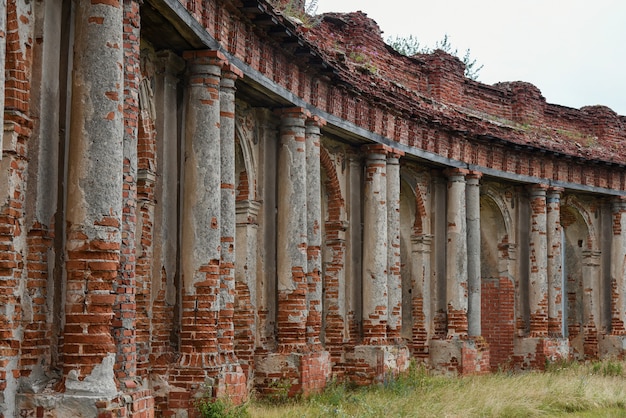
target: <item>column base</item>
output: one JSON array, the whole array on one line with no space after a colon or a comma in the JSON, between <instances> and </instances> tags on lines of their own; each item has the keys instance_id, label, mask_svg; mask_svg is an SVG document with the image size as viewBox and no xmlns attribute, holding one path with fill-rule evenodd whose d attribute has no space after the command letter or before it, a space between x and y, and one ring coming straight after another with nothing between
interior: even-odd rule
<instances>
[{"instance_id":1,"label":"column base","mask_svg":"<svg viewBox=\"0 0 626 418\"><path fill-rule=\"evenodd\" d=\"M123 417L140 416L150 418L155 417L154 406L155 401L150 389L141 389L123 393L119 393L112 397L104 397L96 395L76 395L54 392L48 392L33 394L17 394L16 398L17 416L28 417L46 417L50 416L61 417Z\"/></svg>"},{"instance_id":2,"label":"column base","mask_svg":"<svg viewBox=\"0 0 626 418\"><path fill-rule=\"evenodd\" d=\"M308 395L323 390L331 376L332 365L330 359L329 351L317 351L309 353L273 353L258 355L255 360L255 386L261 395L280 398L301 395Z\"/></svg>"},{"instance_id":3,"label":"column base","mask_svg":"<svg viewBox=\"0 0 626 418\"><path fill-rule=\"evenodd\" d=\"M429 345L430 363L433 369L449 375L461 375L484 374L491 372L490 361L490 353L488 343L481 337L462 339L458 337L453 337L452 339L440 340L431 340Z\"/></svg>"},{"instance_id":4,"label":"column base","mask_svg":"<svg viewBox=\"0 0 626 418\"><path fill-rule=\"evenodd\" d=\"M515 343L513 363L514 367L526 370L545 370L547 363L561 360L565 360L569 358L570 345L568 339L561 337L557 338L553 337L526 337L517 339Z\"/></svg>"},{"instance_id":5,"label":"column base","mask_svg":"<svg viewBox=\"0 0 626 418\"><path fill-rule=\"evenodd\" d=\"M598 338L598 350L599 358L623 358L626 354L626 335L611 335L601 334Z\"/></svg>"},{"instance_id":6,"label":"column base","mask_svg":"<svg viewBox=\"0 0 626 418\"><path fill-rule=\"evenodd\" d=\"M390 375L395 376L407 370L409 366L411 356L409 348L403 345L386 345L382 346L366 345L361 345L355 347L353 352L346 354L346 376L354 383L358 385L369 385L373 383L377 383L384 382Z\"/></svg>"},{"instance_id":7,"label":"column base","mask_svg":"<svg viewBox=\"0 0 626 418\"><path fill-rule=\"evenodd\" d=\"M168 378L152 375L153 382L158 382L160 377L161 384L153 387L159 394L157 401L157 408L163 413L180 413L185 414L195 408L194 404L197 399L205 397L227 399L234 404L242 404L247 398L248 390L246 377L241 367L232 353L224 355L200 353L183 354L177 365L172 366L167 373Z\"/></svg>"}]
</instances>

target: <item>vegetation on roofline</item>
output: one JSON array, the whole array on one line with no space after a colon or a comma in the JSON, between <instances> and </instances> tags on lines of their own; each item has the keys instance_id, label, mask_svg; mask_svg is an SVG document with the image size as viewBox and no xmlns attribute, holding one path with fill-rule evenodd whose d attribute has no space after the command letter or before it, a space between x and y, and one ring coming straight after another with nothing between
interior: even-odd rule
<instances>
[{"instance_id":1,"label":"vegetation on roofline","mask_svg":"<svg viewBox=\"0 0 626 418\"><path fill-rule=\"evenodd\" d=\"M317 15L318 4L318 0L309 0L305 2L304 8L303 9L301 0L290 0L286 3L281 2L278 0L273 0L273 5L285 15L291 19L297 20L295 22L305 27L310 28L318 25L321 21L321 16Z\"/></svg>"},{"instance_id":2,"label":"vegetation on roofline","mask_svg":"<svg viewBox=\"0 0 626 418\"><path fill-rule=\"evenodd\" d=\"M465 76L473 80L477 80L484 65L478 63L471 55L469 47L463 56L459 56L458 49L453 46L448 35L446 33L442 40L436 42L433 48L421 44L417 37L412 35L406 36L391 36L386 39L387 44L402 55L409 56L420 54L428 54L438 49L459 58L465 64Z\"/></svg>"}]
</instances>

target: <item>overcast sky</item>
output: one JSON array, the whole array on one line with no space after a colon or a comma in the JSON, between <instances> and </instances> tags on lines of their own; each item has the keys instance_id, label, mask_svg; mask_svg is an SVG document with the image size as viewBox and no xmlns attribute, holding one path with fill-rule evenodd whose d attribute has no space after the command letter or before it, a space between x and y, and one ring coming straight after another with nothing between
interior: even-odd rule
<instances>
[{"instance_id":1,"label":"overcast sky","mask_svg":"<svg viewBox=\"0 0 626 418\"><path fill-rule=\"evenodd\" d=\"M329 11L344 12L361 10L376 21L382 29L384 38L395 35L413 35L418 37L422 45L432 46L446 34L461 56L470 47L472 57L484 66L479 75L478 81L489 84L501 81L527 81L537 86L549 102L575 108L598 104L606 105L621 115L626 115L626 0L527 0L519 1L489 0L439 0L421 1L399 0L318 0L317 14Z\"/></svg>"}]
</instances>

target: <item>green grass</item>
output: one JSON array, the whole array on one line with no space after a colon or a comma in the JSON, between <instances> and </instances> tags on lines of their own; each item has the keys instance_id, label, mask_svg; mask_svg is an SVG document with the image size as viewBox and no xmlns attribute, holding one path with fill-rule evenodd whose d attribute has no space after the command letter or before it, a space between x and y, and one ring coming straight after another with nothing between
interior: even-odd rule
<instances>
[{"instance_id":1,"label":"green grass","mask_svg":"<svg viewBox=\"0 0 626 418\"><path fill-rule=\"evenodd\" d=\"M547 372L504 372L483 376L472 376L453 378L434 375L421 367L412 367L407 375L387 381L383 384L366 388L355 388L339 383L331 384L323 393L304 399L273 405L266 401L252 401L246 406L250 417L464 417L626 417L626 378L623 370L626 363L615 361L585 363L561 363L549 365Z\"/></svg>"}]
</instances>

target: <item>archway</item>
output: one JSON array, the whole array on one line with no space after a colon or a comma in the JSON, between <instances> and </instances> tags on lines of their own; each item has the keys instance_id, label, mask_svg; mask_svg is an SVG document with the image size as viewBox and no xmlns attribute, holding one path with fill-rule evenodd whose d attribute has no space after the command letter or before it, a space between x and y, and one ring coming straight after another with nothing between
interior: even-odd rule
<instances>
[{"instance_id":1,"label":"archway","mask_svg":"<svg viewBox=\"0 0 626 418\"><path fill-rule=\"evenodd\" d=\"M598 354L597 323L600 319L599 300L600 285L599 280L599 252L594 250L594 242L590 227L590 223L586 221L584 211L570 199L569 203L562 207L560 219L563 231L563 283L564 287L563 312L564 333L570 343L570 354L576 359L583 359L596 358Z\"/></svg>"},{"instance_id":2,"label":"archway","mask_svg":"<svg viewBox=\"0 0 626 418\"><path fill-rule=\"evenodd\" d=\"M481 198L481 207L480 211L481 227L481 324L482 334L490 346L490 362L491 368L506 367L514 351L515 323L515 288L514 281L509 271L509 234L502 207L493 196L483 194Z\"/></svg>"}]
</instances>

